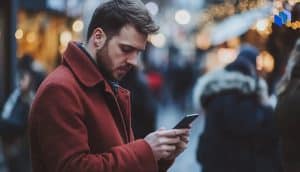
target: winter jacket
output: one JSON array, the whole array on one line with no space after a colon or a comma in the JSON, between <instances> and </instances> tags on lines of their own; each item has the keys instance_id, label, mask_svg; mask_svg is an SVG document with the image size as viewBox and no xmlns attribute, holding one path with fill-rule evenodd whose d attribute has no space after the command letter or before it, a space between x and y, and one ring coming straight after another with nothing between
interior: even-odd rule
<instances>
[{"instance_id":1,"label":"winter jacket","mask_svg":"<svg viewBox=\"0 0 300 172\"><path fill-rule=\"evenodd\" d=\"M279 165L278 142L273 115L273 111L271 107L266 105L263 100L267 95L267 86L264 80L245 74L237 70L231 70L223 69L208 74L200 78L196 84L194 91L194 104L204 111L206 120L204 131L199 140L197 152L197 160L201 163L203 172L278 172L280 169Z\"/></svg>"},{"instance_id":2,"label":"winter jacket","mask_svg":"<svg viewBox=\"0 0 300 172\"><path fill-rule=\"evenodd\" d=\"M292 57L290 58L296 58L291 60L295 60L295 66L291 68L291 72L287 73L290 75L290 79L287 83L287 85L283 92L280 94L276 110L277 123L279 128L280 141L282 149L283 160L283 164L285 172L296 172L300 171L300 139L299 135L300 125L300 108L299 104L300 100L300 64L299 60L300 50L300 40L298 40L297 44Z\"/></svg>"}]
</instances>

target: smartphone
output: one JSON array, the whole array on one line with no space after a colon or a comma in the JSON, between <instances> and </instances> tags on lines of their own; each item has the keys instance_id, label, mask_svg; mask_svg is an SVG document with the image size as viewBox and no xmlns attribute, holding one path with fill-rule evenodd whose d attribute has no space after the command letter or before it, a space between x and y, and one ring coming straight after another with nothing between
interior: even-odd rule
<instances>
[{"instance_id":1,"label":"smartphone","mask_svg":"<svg viewBox=\"0 0 300 172\"><path fill-rule=\"evenodd\" d=\"M190 115L186 115L173 129L178 129L189 128L189 124L193 122L199 115L200 114L188 114Z\"/></svg>"}]
</instances>

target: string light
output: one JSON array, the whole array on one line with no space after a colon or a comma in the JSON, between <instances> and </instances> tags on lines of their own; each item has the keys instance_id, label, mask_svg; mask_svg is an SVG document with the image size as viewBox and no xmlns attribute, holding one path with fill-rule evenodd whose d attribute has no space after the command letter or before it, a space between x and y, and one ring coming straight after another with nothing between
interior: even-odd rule
<instances>
[{"instance_id":1,"label":"string light","mask_svg":"<svg viewBox=\"0 0 300 172\"><path fill-rule=\"evenodd\" d=\"M37 38L37 34L34 32L29 32L26 37L26 41L29 43L31 43L35 42Z\"/></svg>"},{"instance_id":2,"label":"string light","mask_svg":"<svg viewBox=\"0 0 300 172\"><path fill-rule=\"evenodd\" d=\"M70 31L63 31L60 35L60 41L61 45L65 46L69 43L68 42L72 40L72 35Z\"/></svg>"},{"instance_id":3,"label":"string light","mask_svg":"<svg viewBox=\"0 0 300 172\"><path fill-rule=\"evenodd\" d=\"M201 22L204 22L209 20L213 20L218 21L223 19L229 16L231 16L237 13L241 13L242 12L260 7L265 5L268 1L266 0L261 0L251 1L251 2L248 0L241 0L236 3L237 4L232 4L232 2L230 1L226 1L225 3L214 5L212 5L205 10L204 11L200 16ZM211 17L208 20L207 17L202 17L202 15L209 16Z\"/></svg>"},{"instance_id":4,"label":"string light","mask_svg":"<svg viewBox=\"0 0 300 172\"><path fill-rule=\"evenodd\" d=\"M150 42L156 47L161 48L165 46L166 42L166 38L164 34L160 33L152 35L149 37Z\"/></svg>"},{"instance_id":5,"label":"string light","mask_svg":"<svg viewBox=\"0 0 300 172\"><path fill-rule=\"evenodd\" d=\"M268 73L273 71L274 67L274 59L272 55L266 51L262 51L259 55L257 59L257 68L258 70L268 72Z\"/></svg>"},{"instance_id":6,"label":"string light","mask_svg":"<svg viewBox=\"0 0 300 172\"><path fill-rule=\"evenodd\" d=\"M180 10L176 12L175 15L175 21L179 24L184 25L189 23L191 18L190 13L188 11L184 10Z\"/></svg>"},{"instance_id":7,"label":"string light","mask_svg":"<svg viewBox=\"0 0 300 172\"><path fill-rule=\"evenodd\" d=\"M23 38L24 34L22 29L17 29L15 33L15 38L18 39L18 40Z\"/></svg>"},{"instance_id":8,"label":"string light","mask_svg":"<svg viewBox=\"0 0 300 172\"><path fill-rule=\"evenodd\" d=\"M158 5L154 2L149 2L145 4L146 8L147 8L151 15L156 16L158 14L159 10L159 9Z\"/></svg>"},{"instance_id":9,"label":"string light","mask_svg":"<svg viewBox=\"0 0 300 172\"><path fill-rule=\"evenodd\" d=\"M84 25L83 21L78 19L79 20L75 20L72 26L72 30L75 32L79 33L83 30L84 26Z\"/></svg>"},{"instance_id":10,"label":"string light","mask_svg":"<svg viewBox=\"0 0 300 172\"><path fill-rule=\"evenodd\" d=\"M286 26L295 30L298 29L300 29L300 21L297 21L293 22L288 22L287 21Z\"/></svg>"}]
</instances>

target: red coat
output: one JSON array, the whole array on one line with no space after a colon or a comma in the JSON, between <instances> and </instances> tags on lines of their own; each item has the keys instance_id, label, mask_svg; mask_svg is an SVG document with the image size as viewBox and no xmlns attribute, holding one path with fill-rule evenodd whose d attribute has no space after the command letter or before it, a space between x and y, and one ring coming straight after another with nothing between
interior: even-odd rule
<instances>
[{"instance_id":1,"label":"red coat","mask_svg":"<svg viewBox=\"0 0 300 172\"><path fill-rule=\"evenodd\" d=\"M152 172L161 171L165 171L172 164L169 162L161 162L157 165L150 147L143 139L134 141L133 133L131 128L130 95L129 91L120 87L116 96L107 82L97 68L82 49L74 42L69 44L64 56L62 64L44 80L37 93L36 97L32 106L29 121L29 130L33 168L33 172L142 172Z\"/></svg>"}]
</instances>

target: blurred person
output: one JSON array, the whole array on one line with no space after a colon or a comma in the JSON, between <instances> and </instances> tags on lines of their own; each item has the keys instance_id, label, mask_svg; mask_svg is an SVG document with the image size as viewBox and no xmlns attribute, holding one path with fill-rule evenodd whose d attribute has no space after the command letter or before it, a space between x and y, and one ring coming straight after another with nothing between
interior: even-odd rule
<instances>
[{"instance_id":1,"label":"blurred person","mask_svg":"<svg viewBox=\"0 0 300 172\"><path fill-rule=\"evenodd\" d=\"M295 44L297 39L300 38L300 33L299 28L297 29L293 29L288 27L284 25L280 27L273 23L272 26L272 32L268 38L267 42L266 47L269 53L274 57L275 63L274 69L268 77L267 80L270 87L270 88L269 92L273 94L274 92L275 94L275 86L278 82L282 76L285 70L285 66L287 65L288 57L293 48ZM300 2L298 2L292 7L291 14L291 22L293 22L300 21Z\"/></svg>"},{"instance_id":2,"label":"blurred person","mask_svg":"<svg viewBox=\"0 0 300 172\"><path fill-rule=\"evenodd\" d=\"M283 161L283 165L285 172L296 172L300 171L300 141L298 132L300 128L300 116L299 118L300 110L299 102L300 100L300 53L300 39L298 39L290 56L288 63L286 72L278 86L279 99L277 104L276 111L277 123L279 128L280 144L282 149Z\"/></svg>"},{"instance_id":3,"label":"blurred person","mask_svg":"<svg viewBox=\"0 0 300 172\"><path fill-rule=\"evenodd\" d=\"M32 80L31 86L33 90L37 90L37 89L43 80L46 76L46 71L42 64L37 61L32 55L28 54L25 54L20 58L22 62L19 64L19 68L24 69L29 69L33 79Z\"/></svg>"},{"instance_id":4,"label":"blurred person","mask_svg":"<svg viewBox=\"0 0 300 172\"><path fill-rule=\"evenodd\" d=\"M164 63L166 59L162 58L163 57L160 51L155 48L152 44L147 44L145 50L143 54L143 58L142 59L143 69L145 73L145 77L147 84L149 87L150 91L155 99L158 101L158 104L165 103L165 91L163 90L165 83L164 76L163 74L166 69L164 69L168 66Z\"/></svg>"},{"instance_id":5,"label":"blurred person","mask_svg":"<svg viewBox=\"0 0 300 172\"><path fill-rule=\"evenodd\" d=\"M7 100L5 104L1 114L0 125L0 132L3 149L4 156L6 163L9 172L25 172L30 171L30 165L29 148L27 136L26 132L27 128L27 120L29 113L29 109L31 104L33 100L35 90L33 85L34 83L34 75L32 70L29 65L31 62L31 57L28 56L19 60L18 65L19 74L18 80L18 84L17 88L13 91Z\"/></svg>"},{"instance_id":6,"label":"blurred person","mask_svg":"<svg viewBox=\"0 0 300 172\"><path fill-rule=\"evenodd\" d=\"M236 60L222 69L206 74L197 81L194 92L194 104L204 111L205 115L205 127L203 132L199 139L197 151L197 159L201 164L202 168L202 172L276 172L280 171L279 161L278 140L276 133L272 107L268 99L268 93L267 86L264 80L258 76L256 69L256 59L258 54L258 50L252 46L247 44L242 46Z\"/></svg>"},{"instance_id":7,"label":"blurred person","mask_svg":"<svg viewBox=\"0 0 300 172\"><path fill-rule=\"evenodd\" d=\"M145 49L148 34L155 33L159 29L154 23L143 3L138 0L112 0L101 4L95 11L88 27L87 42L83 44L75 42L70 42L63 56L62 64L51 73L43 82L39 88L32 106L29 121L29 128L31 152L33 165L33 172L58 172L62 171L75 172L147 172L166 171L181 152L186 148L188 141L189 129L160 129L147 135L144 139L134 140L131 124L130 93L119 85L119 82L137 63L139 53Z\"/></svg>"},{"instance_id":8,"label":"blurred person","mask_svg":"<svg viewBox=\"0 0 300 172\"><path fill-rule=\"evenodd\" d=\"M125 87L126 89L130 90L131 96L132 122L132 127L134 134L135 138L144 138L150 132L154 131L155 129L155 122L157 110L157 105L153 95L152 95L144 73L140 70L137 68L132 68L124 78L121 83L121 85Z\"/></svg>"}]
</instances>

